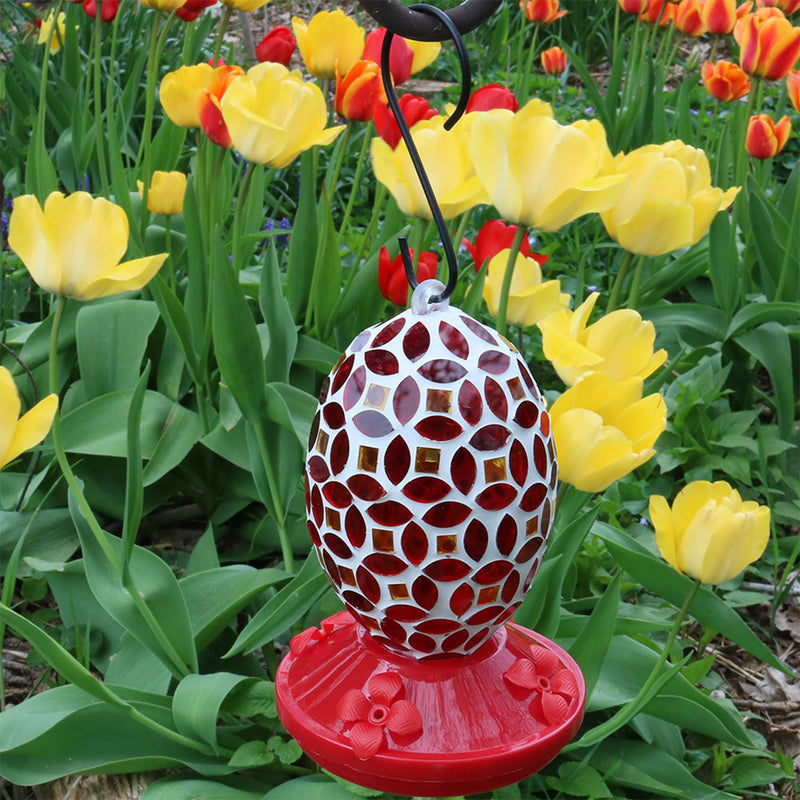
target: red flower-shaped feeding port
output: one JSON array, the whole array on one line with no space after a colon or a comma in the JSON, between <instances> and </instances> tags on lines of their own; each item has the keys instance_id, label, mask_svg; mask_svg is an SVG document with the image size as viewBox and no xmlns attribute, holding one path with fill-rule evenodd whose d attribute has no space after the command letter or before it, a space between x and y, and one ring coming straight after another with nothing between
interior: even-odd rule
<instances>
[{"instance_id":1,"label":"red flower-shaped feeding port","mask_svg":"<svg viewBox=\"0 0 800 800\"><path fill-rule=\"evenodd\" d=\"M354 689L348 690L340 699L337 705L337 714L345 722L354 723L349 731L350 743L356 756L364 761L374 755L384 744L386 731L407 743L422 732L422 717L416 706L408 700L400 698L403 692L403 681L397 673L386 672L371 676L366 685L367 693Z\"/></svg>"},{"instance_id":2,"label":"red flower-shaped feeding port","mask_svg":"<svg viewBox=\"0 0 800 800\"><path fill-rule=\"evenodd\" d=\"M529 708L532 715L541 724L549 727L560 725L574 711L574 704L580 692L574 674L562 664L555 653L543 647L532 644L529 648L530 658L518 658L505 673L504 678L519 689L536 692Z\"/></svg>"}]
</instances>

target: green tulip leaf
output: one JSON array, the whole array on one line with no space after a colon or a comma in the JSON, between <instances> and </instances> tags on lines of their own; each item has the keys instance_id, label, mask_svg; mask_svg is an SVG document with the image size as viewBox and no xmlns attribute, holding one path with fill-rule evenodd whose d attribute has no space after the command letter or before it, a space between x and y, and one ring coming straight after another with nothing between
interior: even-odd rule
<instances>
[{"instance_id":1,"label":"green tulip leaf","mask_svg":"<svg viewBox=\"0 0 800 800\"><path fill-rule=\"evenodd\" d=\"M276 250L273 239L265 249L266 253L263 263L259 289L259 302L261 311L269 331L269 345L265 359L266 380L270 382L275 381L288 382L290 370L298 343L298 337L291 311L283 292Z\"/></svg>"},{"instance_id":2,"label":"green tulip leaf","mask_svg":"<svg viewBox=\"0 0 800 800\"><path fill-rule=\"evenodd\" d=\"M148 786L139 800L196 800L200 797L204 800L262 800L265 788L263 780L244 779L239 776L231 776L223 782L179 775L172 775L158 779Z\"/></svg>"},{"instance_id":3,"label":"green tulip leaf","mask_svg":"<svg viewBox=\"0 0 800 800\"><path fill-rule=\"evenodd\" d=\"M64 563L77 549L79 544L77 535L71 524L68 509L43 509L37 512L22 512L0 511L0 573L8 578L7 571L10 557L18 543L24 538L19 555L20 560L17 567L17 577L28 577L31 573L31 569L24 559L34 556L57 563Z\"/></svg>"}]
</instances>

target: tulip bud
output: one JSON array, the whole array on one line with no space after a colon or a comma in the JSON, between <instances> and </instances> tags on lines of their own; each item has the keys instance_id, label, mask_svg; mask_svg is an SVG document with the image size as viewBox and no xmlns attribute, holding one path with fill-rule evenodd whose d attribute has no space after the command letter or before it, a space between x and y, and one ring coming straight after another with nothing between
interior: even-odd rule
<instances>
[{"instance_id":1,"label":"tulip bud","mask_svg":"<svg viewBox=\"0 0 800 800\"><path fill-rule=\"evenodd\" d=\"M217 0L186 0L185 5L178 9L176 15L184 21L194 21L201 12L206 8L215 4Z\"/></svg>"},{"instance_id":2,"label":"tulip bud","mask_svg":"<svg viewBox=\"0 0 800 800\"><path fill-rule=\"evenodd\" d=\"M800 27L793 27L778 8L762 8L757 12L746 16L735 25L734 34L740 46L740 63L743 70L749 74L771 80L778 80L784 77L792 68L800 55Z\"/></svg>"},{"instance_id":3,"label":"tulip bud","mask_svg":"<svg viewBox=\"0 0 800 800\"><path fill-rule=\"evenodd\" d=\"M618 3L621 9L627 13L639 15L645 12L649 3L649 0L618 0Z\"/></svg>"},{"instance_id":4,"label":"tulip bud","mask_svg":"<svg viewBox=\"0 0 800 800\"><path fill-rule=\"evenodd\" d=\"M187 180L186 174L176 171L155 171L152 176L147 198L148 209L154 214L171 215L182 213ZM144 189L142 181L137 181L140 198L144 196Z\"/></svg>"},{"instance_id":5,"label":"tulip bud","mask_svg":"<svg viewBox=\"0 0 800 800\"><path fill-rule=\"evenodd\" d=\"M508 89L500 84L494 83L479 88L472 93L467 105L466 112L485 111L501 108L510 110L515 113L519 108L519 104L514 94Z\"/></svg>"},{"instance_id":6,"label":"tulip bud","mask_svg":"<svg viewBox=\"0 0 800 800\"><path fill-rule=\"evenodd\" d=\"M399 127L393 113L384 100L380 99L375 104L373 111L373 120L378 134L392 149L396 148L402 137ZM437 109L431 108L427 100L421 97L410 94L404 94L398 101L404 119L410 130L419 121L429 119L439 114Z\"/></svg>"},{"instance_id":7,"label":"tulip bud","mask_svg":"<svg viewBox=\"0 0 800 800\"><path fill-rule=\"evenodd\" d=\"M774 157L782 150L788 139L791 129L791 122L788 116L784 116L776 123L766 114L759 114L751 117L748 125L745 142L745 148L751 157L763 160Z\"/></svg>"},{"instance_id":8,"label":"tulip bud","mask_svg":"<svg viewBox=\"0 0 800 800\"><path fill-rule=\"evenodd\" d=\"M389 64L392 80L395 86L402 84L411 76L414 54L407 41L403 37L394 36L391 43ZM367 35L361 59L370 61L380 66L382 49L386 32L386 28L380 28Z\"/></svg>"},{"instance_id":9,"label":"tulip bud","mask_svg":"<svg viewBox=\"0 0 800 800\"><path fill-rule=\"evenodd\" d=\"M559 0L520 0L520 8L523 10L528 21L546 24L550 24L567 13L567 10L560 10Z\"/></svg>"},{"instance_id":10,"label":"tulip bud","mask_svg":"<svg viewBox=\"0 0 800 800\"><path fill-rule=\"evenodd\" d=\"M701 13L702 5L699 0L681 0L676 9L673 22L676 29L686 35L693 37L698 37L706 32L706 27Z\"/></svg>"},{"instance_id":11,"label":"tulip bud","mask_svg":"<svg viewBox=\"0 0 800 800\"><path fill-rule=\"evenodd\" d=\"M296 40L290 29L284 26L276 26L265 36L256 48L256 56L259 62L276 62L288 67L296 46Z\"/></svg>"},{"instance_id":12,"label":"tulip bud","mask_svg":"<svg viewBox=\"0 0 800 800\"><path fill-rule=\"evenodd\" d=\"M739 17L748 12L752 6L752 0L737 8L736 0L705 0L701 8L701 15L708 32L715 35L726 35L732 32Z\"/></svg>"},{"instance_id":13,"label":"tulip bud","mask_svg":"<svg viewBox=\"0 0 800 800\"><path fill-rule=\"evenodd\" d=\"M314 15L308 23L297 17L292 17L292 26L298 47L308 71L317 78L335 78L337 65L344 74L361 58L364 47L365 31L356 21L349 17L339 8L331 12L321 11Z\"/></svg>"},{"instance_id":14,"label":"tulip bud","mask_svg":"<svg viewBox=\"0 0 800 800\"><path fill-rule=\"evenodd\" d=\"M499 219L494 219L486 222L479 231L473 246L466 238L462 240L473 258L475 273L479 272L485 262L492 259L498 252L511 247L518 229L518 225L509 225ZM531 255L530 250L530 243L528 238L523 238L520 248L520 252L527 257ZM547 256L533 255L541 267L546 262Z\"/></svg>"},{"instance_id":15,"label":"tulip bud","mask_svg":"<svg viewBox=\"0 0 800 800\"><path fill-rule=\"evenodd\" d=\"M651 495L649 506L650 517L655 530L656 545L664 559L678 571L704 583L720 584L736 576L749 564L760 558L766 548L770 533L770 510L752 501L742 501L739 493L726 482L693 481L679 492L671 508L663 496Z\"/></svg>"},{"instance_id":16,"label":"tulip bud","mask_svg":"<svg viewBox=\"0 0 800 800\"><path fill-rule=\"evenodd\" d=\"M787 88L789 97L795 109L800 113L800 71L790 71L786 77Z\"/></svg>"},{"instance_id":17,"label":"tulip bud","mask_svg":"<svg viewBox=\"0 0 800 800\"><path fill-rule=\"evenodd\" d=\"M368 121L373 118L375 102L383 96L380 67L371 60L360 60L353 65L343 78L337 66L336 79L335 112L345 119L361 121Z\"/></svg>"},{"instance_id":18,"label":"tulip bud","mask_svg":"<svg viewBox=\"0 0 800 800\"><path fill-rule=\"evenodd\" d=\"M115 18L118 11L119 4L119 0L100 0L100 16L102 21L107 22L111 21ZM95 18L97 10L97 0L83 0L82 7L85 13L91 18Z\"/></svg>"},{"instance_id":19,"label":"tulip bud","mask_svg":"<svg viewBox=\"0 0 800 800\"><path fill-rule=\"evenodd\" d=\"M542 52L541 57L542 68L548 73L554 75L558 75L564 72L567 66L567 56L565 51L559 47L552 47Z\"/></svg>"}]
</instances>

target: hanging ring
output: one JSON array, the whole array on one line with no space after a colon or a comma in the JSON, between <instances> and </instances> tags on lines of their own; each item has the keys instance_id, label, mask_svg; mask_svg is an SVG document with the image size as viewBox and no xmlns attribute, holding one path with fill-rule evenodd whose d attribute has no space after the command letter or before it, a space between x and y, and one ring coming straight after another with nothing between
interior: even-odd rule
<instances>
[{"instance_id":1,"label":"hanging ring","mask_svg":"<svg viewBox=\"0 0 800 800\"><path fill-rule=\"evenodd\" d=\"M442 41L451 35L445 23L426 14L413 6L405 7L397 0L359 0L361 6L368 13L382 26L400 36L419 41ZM492 14L501 5L501 0L464 0L460 5L444 12L462 35L474 29Z\"/></svg>"},{"instance_id":2,"label":"hanging ring","mask_svg":"<svg viewBox=\"0 0 800 800\"><path fill-rule=\"evenodd\" d=\"M441 293L429 299L431 304L440 303L448 299L455 288L458 270L457 260L448 229L431 186L409 128L404 117L392 83L390 65L391 44L395 33L388 29L383 42L381 57L381 71L384 90L412 162L441 239L448 267L448 279L446 287ZM448 32L456 46L461 67L461 94L457 107L444 124L446 130L451 129L465 111L469 99L471 87L471 73L469 60L463 36L447 13L433 6L422 4L416 4L408 9L426 15L436 16ZM418 284L406 239L400 238L399 243L405 273L412 291Z\"/></svg>"}]
</instances>

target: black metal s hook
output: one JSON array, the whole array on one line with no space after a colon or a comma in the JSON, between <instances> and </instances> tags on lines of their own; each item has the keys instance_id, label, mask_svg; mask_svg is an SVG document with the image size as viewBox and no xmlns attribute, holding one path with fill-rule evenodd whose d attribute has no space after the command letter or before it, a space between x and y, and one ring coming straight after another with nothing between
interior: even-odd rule
<instances>
[{"instance_id":1,"label":"black metal s hook","mask_svg":"<svg viewBox=\"0 0 800 800\"><path fill-rule=\"evenodd\" d=\"M395 33L388 29L382 46L381 61L382 80L388 103L394 115L425 196L441 239L448 267L448 280L444 291L429 299L431 304L442 302L450 296L455 288L458 269L455 254L449 232L400 106L391 80L390 57L391 44ZM456 45L461 69L461 94L456 108L444 124L445 130L450 130L465 112L471 90L471 71L465 43L460 31L448 14L440 9L426 4L414 4L408 9L437 17L447 30ZM410 286L413 290L418 284L413 268L406 238L398 238L404 269Z\"/></svg>"},{"instance_id":2,"label":"black metal s hook","mask_svg":"<svg viewBox=\"0 0 800 800\"><path fill-rule=\"evenodd\" d=\"M360 4L379 24L397 35L420 41L441 41L449 35L449 29L437 19L433 19L413 6L407 8L397 0L359 0ZM492 14L501 4L501 0L464 0L461 4L445 12L462 35L474 29Z\"/></svg>"}]
</instances>

